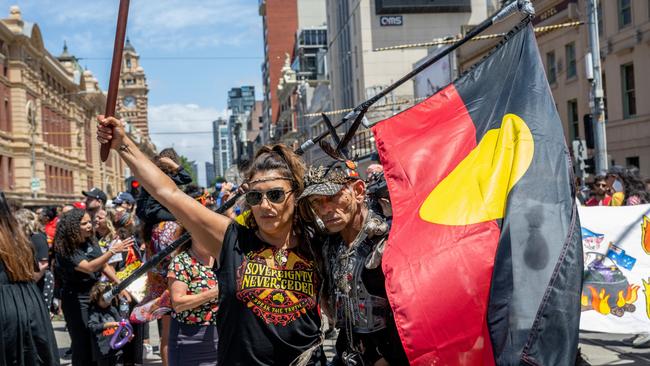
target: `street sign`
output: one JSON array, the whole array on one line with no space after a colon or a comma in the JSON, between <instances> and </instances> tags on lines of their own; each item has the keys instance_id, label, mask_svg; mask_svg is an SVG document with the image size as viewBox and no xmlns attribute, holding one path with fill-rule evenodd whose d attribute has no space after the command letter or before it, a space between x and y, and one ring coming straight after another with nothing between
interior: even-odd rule
<instances>
[{"instance_id":1,"label":"street sign","mask_svg":"<svg viewBox=\"0 0 650 366\"><path fill-rule=\"evenodd\" d=\"M36 192L40 190L40 179L38 178L32 178L31 183L31 190L32 192Z\"/></svg>"}]
</instances>

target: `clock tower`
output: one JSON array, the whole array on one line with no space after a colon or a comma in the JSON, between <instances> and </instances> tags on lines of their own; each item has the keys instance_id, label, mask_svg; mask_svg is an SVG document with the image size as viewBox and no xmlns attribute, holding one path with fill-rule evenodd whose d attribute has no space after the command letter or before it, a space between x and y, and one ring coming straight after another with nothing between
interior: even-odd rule
<instances>
[{"instance_id":1,"label":"clock tower","mask_svg":"<svg viewBox=\"0 0 650 366\"><path fill-rule=\"evenodd\" d=\"M148 122L148 88L143 67L139 63L139 56L127 37L127 39L124 47L118 97L117 110L120 117L127 122L127 130L129 125L137 128L144 137L149 137Z\"/></svg>"}]
</instances>

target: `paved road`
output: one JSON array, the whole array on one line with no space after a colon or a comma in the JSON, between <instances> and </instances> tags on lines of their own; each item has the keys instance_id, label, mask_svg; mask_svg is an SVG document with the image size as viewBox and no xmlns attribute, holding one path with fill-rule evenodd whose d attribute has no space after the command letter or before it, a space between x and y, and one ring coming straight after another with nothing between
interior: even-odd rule
<instances>
[{"instance_id":1,"label":"paved road","mask_svg":"<svg viewBox=\"0 0 650 366\"><path fill-rule=\"evenodd\" d=\"M650 365L650 348L634 348L624 342L630 335L596 333L594 332L581 332L580 345L583 354L586 360L593 366L606 365L617 365L646 366ZM68 334L65 330L65 323L62 321L56 321L53 323L59 349L60 355L63 355L70 345ZM154 347L154 354L150 358L146 360L146 365L162 365L160 360L157 346L159 341L157 329L155 323L151 323L150 331L151 343ZM325 350L330 358L333 353L333 340L326 341ZM67 359L61 359L61 365L69 365L71 360Z\"/></svg>"},{"instance_id":2,"label":"paved road","mask_svg":"<svg viewBox=\"0 0 650 366\"><path fill-rule=\"evenodd\" d=\"M65 321L54 321L53 325L61 359L61 365L70 365L71 361L69 357L63 359L63 356L70 346L70 339L65 327ZM146 365L162 365L158 351L159 340L156 323L150 323L150 341L152 345L155 345L154 350L154 354L146 360Z\"/></svg>"},{"instance_id":3,"label":"paved road","mask_svg":"<svg viewBox=\"0 0 650 366\"><path fill-rule=\"evenodd\" d=\"M62 366L71 364L70 357L62 358L70 346L70 339L65 327L65 321L54 321L53 325L61 359L61 364ZM150 343L153 345L154 353L146 360L145 365L152 365L161 366L162 364L159 355L159 347L158 349L159 339L158 331L155 321L150 324ZM329 359L334 355L334 340L326 340L324 349Z\"/></svg>"},{"instance_id":4,"label":"paved road","mask_svg":"<svg viewBox=\"0 0 650 366\"><path fill-rule=\"evenodd\" d=\"M625 334L611 334L592 332L581 332L580 341L580 346L587 361L593 365L619 365L646 366L650 365L650 348L634 348L624 341L632 336Z\"/></svg>"}]
</instances>

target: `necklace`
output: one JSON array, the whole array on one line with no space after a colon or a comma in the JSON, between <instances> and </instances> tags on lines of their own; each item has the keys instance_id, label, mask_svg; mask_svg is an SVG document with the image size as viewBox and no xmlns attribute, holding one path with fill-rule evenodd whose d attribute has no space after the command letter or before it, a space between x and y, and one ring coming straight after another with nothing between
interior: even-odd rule
<instances>
[{"instance_id":1,"label":"necklace","mask_svg":"<svg viewBox=\"0 0 650 366\"><path fill-rule=\"evenodd\" d=\"M288 261L288 251L287 249L279 248L274 251L274 258L276 262L277 263L282 266L286 265Z\"/></svg>"},{"instance_id":2,"label":"necklace","mask_svg":"<svg viewBox=\"0 0 650 366\"><path fill-rule=\"evenodd\" d=\"M255 233L257 237L268 245L272 247L274 259L276 263L280 266L284 266L288 261L289 249L295 247L292 244L293 239L295 238L293 233L289 238L288 242L281 246L283 247L278 247L272 244L267 240L265 240L262 233L258 229Z\"/></svg>"}]
</instances>

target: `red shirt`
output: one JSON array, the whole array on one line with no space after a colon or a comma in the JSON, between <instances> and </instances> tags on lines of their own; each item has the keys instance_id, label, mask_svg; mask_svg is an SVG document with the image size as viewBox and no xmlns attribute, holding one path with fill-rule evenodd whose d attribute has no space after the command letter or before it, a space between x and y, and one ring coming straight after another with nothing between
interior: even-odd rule
<instances>
[{"instance_id":1,"label":"red shirt","mask_svg":"<svg viewBox=\"0 0 650 366\"><path fill-rule=\"evenodd\" d=\"M610 195L605 195L604 199L600 200L599 200L595 197L591 197L590 199L586 201L585 205L588 206L609 206L612 198Z\"/></svg>"},{"instance_id":2,"label":"red shirt","mask_svg":"<svg viewBox=\"0 0 650 366\"><path fill-rule=\"evenodd\" d=\"M51 247L52 246L56 230L57 222L58 224L59 219L60 218L56 217L54 219L49 222L45 225L45 232L47 236L48 245Z\"/></svg>"}]
</instances>

